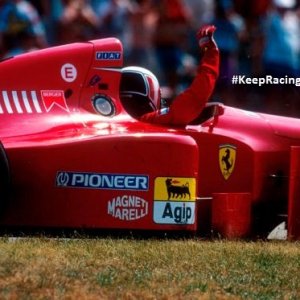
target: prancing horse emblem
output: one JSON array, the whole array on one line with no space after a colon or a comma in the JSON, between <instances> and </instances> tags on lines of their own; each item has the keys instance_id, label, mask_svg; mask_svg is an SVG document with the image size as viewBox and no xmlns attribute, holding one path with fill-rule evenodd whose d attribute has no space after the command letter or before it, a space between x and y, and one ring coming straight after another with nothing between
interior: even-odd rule
<instances>
[{"instance_id":1,"label":"prancing horse emblem","mask_svg":"<svg viewBox=\"0 0 300 300\"><path fill-rule=\"evenodd\" d=\"M227 180L229 178L232 173L234 169L236 158L236 147L232 145L226 144L224 145L220 145L219 148L219 164L221 172L225 180Z\"/></svg>"}]
</instances>

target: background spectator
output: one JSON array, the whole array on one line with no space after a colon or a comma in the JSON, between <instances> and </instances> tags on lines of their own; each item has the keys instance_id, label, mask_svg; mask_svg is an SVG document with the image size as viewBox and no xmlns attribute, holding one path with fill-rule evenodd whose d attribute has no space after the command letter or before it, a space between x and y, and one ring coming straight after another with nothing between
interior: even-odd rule
<instances>
[{"instance_id":1,"label":"background spectator","mask_svg":"<svg viewBox=\"0 0 300 300\"><path fill-rule=\"evenodd\" d=\"M177 94L176 90L179 83L179 79L178 72L182 62L183 56L188 40L187 34L189 31L191 24L191 16L184 2L180 0L164 0L156 2L157 14L157 20L156 27L153 39L153 45L155 49L157 58L160 68L161 75L159 79L162 83L162 85L167 85L170 89L172 94Z\"/></svg>"},{"instance_id":2,"label":"background spectator","mask_svg":"<svg viewBox=\"0 0 300 300\"><path fill-rule=\"evenodd\" d=\"M155 25L157 20L157 16L154 5L152 0L134 0L131 5L129 17L129 45L129 56L127 62L128 65L136 65L150 69L155 73L157 73L157 67L156 62L154 58L154 54L152 42L152 38L155 30Z\"/></svg>"},{"instance_id":3,"label":"background spectator","mask_svg":"<svg viewBox=\"0 0 300 300\"><path fill-rule=\"evenodd\" d=\"M63 9L62 14L59 20L59 43L68 43L88 40L89 39L93 39L97 37L99 22L99 20L88 0L63 0Z\"/></svg>"},{"instance_id":4,"label":"background spectator","mask_svg":"<svg viewBox=\"0 0 300 300\"><path fill-rule=\"evenodd\" d=\"M43 24L37 11L28 1L22 0L0 0L0 32L2 45L1 45L2 56L10 56L33 50L39 48L43 48L47 46L46 33Z\"/></svg>"},{"instance_id":5,"label":"background spectator","mask_svg":"<svg viewBox=\"0 0 300 300\"><path fill-rule=\"evenodd\" d=\"M296 76L300 74L299 69L300 63L299 59L300 55L300 25L298 16L295 10L296 2L295 0L274 0L274 6L269 10L263 23L263 27L265 32L264 37L263 62L266 73L276 76L283 77L286 75L291 76Z\"/></svg>"},{"instance_id":6,"label":"background spectator","mask_svg":"<svg viewBox=\"0 0 300 300\"><path fill-rule=\"evenodd\" d=\"M231 79L233 74L237 74L239 70L239 57L241 41L245 38L246 30L245 23L242 17L236 12L232 0L217 0L216 2L214 19L211 21L218 29L215 34L215 39L218 45L222 59L221 61L220 76L227 84L231 84Z\"/></svg>"},{"instance_id":7,"label":"background spectator","mask_svg":"<svg viewBox=\"0 0 300 300\"><path fill-rule=\"evenodd\" d=\"M220 67L220 74L217 86L217 97L220 99L227 99L226 104L238 106L238 97L237 92L233 93L233 89L238 89L238 87L232 85L231 80L232 76L239 73L240 69L240 53L242 44L246 37L246 28L244 19L236 12L233 0L215 0L215 7L213 19L208 22L214 24L217 28L215 35L215 39L219 47L221 60Z\"/></svg>"},{"instance_id":8,"label":"background spectator","mask_svg":"<svg viewBox=\"0 0 300 300\"><path fill-rule=\"evenodd\" d=\"M274 77L281 78L286 76L291 77L300 77L300 26L299 17L296 12L296 0L274 0L262 23L262 27L264 31L264 37L262 61L264 73ZM278 85L276 86L267 86L264 100L265 110L280 114L284 114L299 115L300 106L298 93L299 89L293 85Z\"/></svg>"},{"instance_id":9,"label":"background spectator","mask_svg":"<svg viewBox=\"0 0 300 300\"><path fill-rule=\"evenodd\" d=\"M129 36L129 23L128 25L129 12L132 6L130 0L101 0L95 7L95 11L98 17L99 21L99 25L98 25L100 37L110 37L112 36L118 38L124 43L124 49L126 52L129 46L128 40Z\"/></svg>"},{"instance_id":10,"label":"background spectator","mask_svg":"<svg viewBox=\"0 0 300 300\"><path fill-rule=\"evenodd\" d=\"M198 55L195 34L200 25L212 22L218 29L215 36L221 52L221 72L213 100L222 102L226 104L248 109L300 117L299 87L291 85L272 85L261 87L254 85L232 85L231 76L240 74L252 77L271 75L279 77L292 76L300 77L300 0L158 0L0 0L0 59L9 56L49 46L106 37L115 37L120 39L124 47L125 65L136 65L148 68L158 76L163 89L163 96L172 97L190 84L196 70Z\"/></svg>"}]
</instances>

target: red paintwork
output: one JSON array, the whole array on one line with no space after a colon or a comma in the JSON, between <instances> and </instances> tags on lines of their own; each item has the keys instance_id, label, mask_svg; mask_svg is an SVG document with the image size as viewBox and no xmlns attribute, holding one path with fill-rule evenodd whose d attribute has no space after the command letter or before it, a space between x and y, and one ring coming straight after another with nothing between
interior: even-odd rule
<instances>
[{"instance_id":1,"label":"red paintwork","mask_svg":"<svg viewBox=\"0 0 300 300\"><path fill-rule=\"evenodd\" d=\"M257 230L264 219L268 219L266 228L273 226L278 214L287 214L288 180L275 178L270 175L289 175L290 147L300 145L300 120L254 113L220 105L216 105L223 113L198 124L175 128L143 123L132 118L123 108L119 98L119 85L123 63L123 51L121 43L115 39L105 39L50 48L22 55L0 62L0 138L9 162L10 182L8 193L0 196L4 205L0 219L1 226L25 226L42 227L140 229L149 230L183 230L209 232L211 224L211 198L213 193L251 193L253 232ZM109 96L115 105L116 113L113 117L103 117L94 109L92 99L97 94ZM231 173L227 179L222 175L219 160L219 152L222 146L231 151L228 162L232 164L235 151L235 166L230 168ZM188 185L191 199L186 192L167 199L167 188L164 181L172 178L172 185L183 189L183 185ZM122 221L113 206L117 197L129 197L135 202L129 210L124 201L118 211L123 216ZM98 183L112 178L116 183L106 183L105 188L94 188ZM65 176L69 176L68 186L62 186L67 180ZM78 186L88 179L85 186ZM71 186L71 176L75 182ZM193 191L193 179L196 183Z\"/></svg>"},{"instance_id":2,"label":"red paintwork","mask_svg":"<svg viewBox=\"0 0 300 300\"><path fill-rule=\"evenodd\" d=\"M300 203L299 199L300 195L300 146L297 147L292 147L291 152L291 162L289 186L289 191L288 214L288 238L292 240L300 240L300 220L299 215Z\"/></svg>"}]
</instances>

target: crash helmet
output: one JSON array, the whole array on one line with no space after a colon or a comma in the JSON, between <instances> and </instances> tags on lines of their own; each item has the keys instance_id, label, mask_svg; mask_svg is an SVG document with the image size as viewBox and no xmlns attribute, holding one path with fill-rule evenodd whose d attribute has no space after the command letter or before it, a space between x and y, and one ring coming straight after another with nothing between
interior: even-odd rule
<instances>
[{"instance_id":1,"label":"crash helmet","mask_svg":"<svg viewBox=\"0 0 300 300\"><path fill-rule=\"evenodd\" d=\"M121 101L126 111L131 115L136 118L138 118L147 113L160 109L160 99L161 99L159 82L154 74L150 71L146 69L141 67L132 66L130 67L126 67L122 69L122 73L120 87L120 95Z\"/></svg>"}]
</instances>

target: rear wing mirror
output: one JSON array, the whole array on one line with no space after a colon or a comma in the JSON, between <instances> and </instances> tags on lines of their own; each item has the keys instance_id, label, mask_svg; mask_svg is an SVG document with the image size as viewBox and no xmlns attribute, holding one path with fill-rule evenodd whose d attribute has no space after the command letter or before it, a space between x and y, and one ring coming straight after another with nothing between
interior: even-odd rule
<instances>
[{"instance_id":1,"label":"rear wing mirror","mask_svg":"<svg viewBox=\"0 0 300 300\"><path fill-rule=\"evenodd\" d=\"M224 114L225 109L223 104L219 102L208 102L198 117L189 124L190 125L199 125L204 123L205 122L210 120L211 121L209 126L214 125L218 118L220 116Z\"/></svg>"},{"instance_id":2,"label":"rear wing mirror","mask_svg":"<svg viewBox=\"0 0 300 300\"><path fill-rule=\"evenodd\" d=\"M223 115L225 110L223 104L222 104L218 102L210 102L212 103L207 103L206 107L212 107L212 115L213 117L217 117Z\"/></svg>"}]
</instances>

